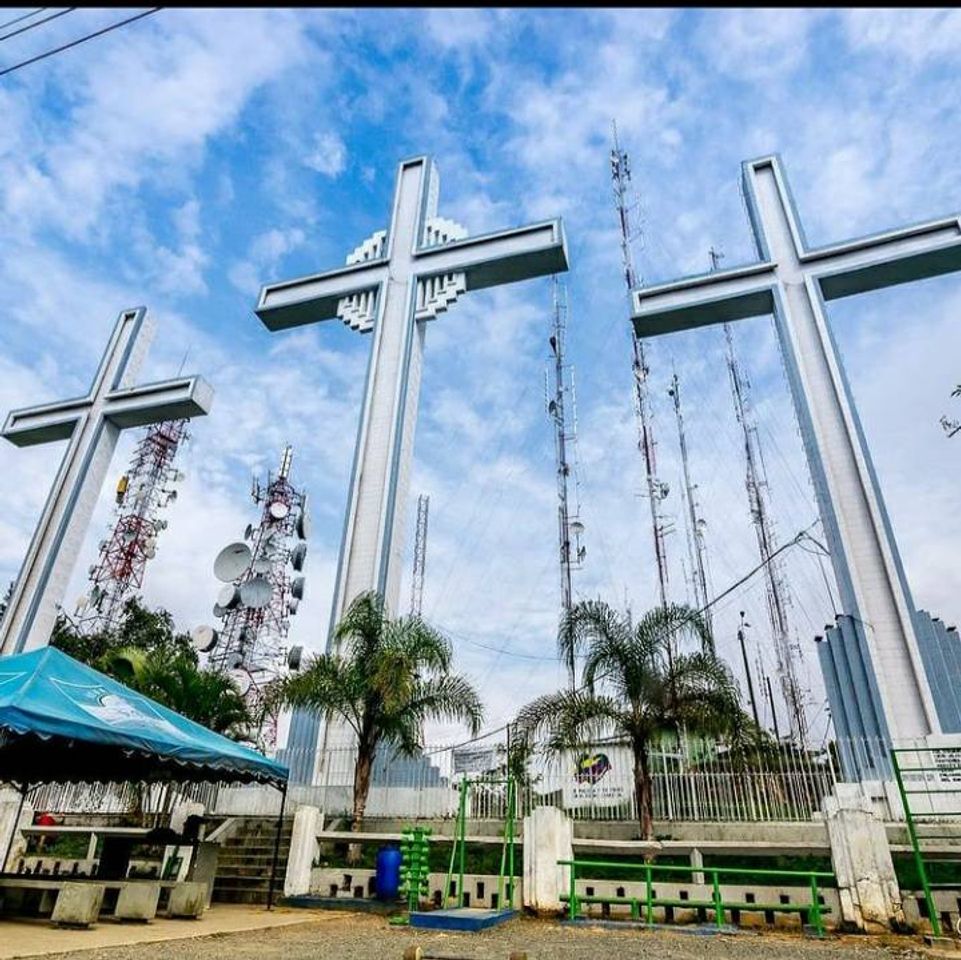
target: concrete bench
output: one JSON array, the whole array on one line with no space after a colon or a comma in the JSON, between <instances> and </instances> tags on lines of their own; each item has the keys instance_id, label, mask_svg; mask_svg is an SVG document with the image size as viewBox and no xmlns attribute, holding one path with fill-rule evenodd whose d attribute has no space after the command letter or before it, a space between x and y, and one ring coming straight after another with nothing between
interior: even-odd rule
<instances>
[{"instance_id":1,"label":"concrete bench","mask_svg":"<svg viewBox=\"0 0 961 960\"><path fill-rule=\"evenodd\" d=\"M167 910L168 916L172 918L180 918L199 919L204 913L207 902L207 884L203 882L179 882L171 886Z\"/></svg>"},{"instance_id":2,"label":"concrete bench","mask_svg":"<svg viewBox=\"0 0 961 960\"><path fill-rule=\"evenodd\" d=\"M102 884L67 882L60 887L50 920L59 926L86 927L95 922L99 915L103 900L105 889Z\"/></svg>"}]
</instances>

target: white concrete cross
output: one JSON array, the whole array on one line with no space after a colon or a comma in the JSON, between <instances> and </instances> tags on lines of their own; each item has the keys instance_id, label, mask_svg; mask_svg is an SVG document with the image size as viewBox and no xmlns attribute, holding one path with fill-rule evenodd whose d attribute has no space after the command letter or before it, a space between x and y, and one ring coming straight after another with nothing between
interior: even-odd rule
<instances>
[{"instance_id":1,"label":"white concrete cross","mask_svg":"<svg viewBox=\"0 0 961 960\"><path fill-rule=\"evenodd\" d=\"M19 447L64 440L69 442L35 532L11 598L0 625L0 654L20 653L47 644L110 463L121 430L177 418L202 416L210 410L214 391L200 376L184 377L137 386L130 385L146 354L150 335L145 307L121 312L87 396L10 412L0 434Z\"/></svg>"},{"instance_id":2,"label":"white concrete cross","mask_svg":"<svg viewBox=\"0 0 961 960\"><path fill-rule=\"evenodd\" d=\"M330 624L334 625L357 594L374 588L383 594L391 611L397 613L404 527L426 322L451 305L461 293L567 270L568 263L562 223L556 220L471 238L461 226L437 216L439 178L431 161L424 156L400 163L389 229L376 233L347 258L347 267L262 288L256 314L272 330L339 317L354 330L373 333L373 337Z\"/></svg>"},{"instance_id":3,"label":"white concrete cross","mask_svg":"<svg viewBox=\"0 0 961 960\"><path fill-rule=\"evenodd\" d=\"M826 301L961 269L961 223L956 216L820 248L810 248L806 243L779 158L771 156L743 163L744 185L760 262L634 291L634 325L642 337L773 313L841 596L843 612L863 622L874 686L888 727L880 736L897 740L940 732L939 722L919 652L914 623L915 610L852 395L825 314Z\"/></svg>"}]
</instances>

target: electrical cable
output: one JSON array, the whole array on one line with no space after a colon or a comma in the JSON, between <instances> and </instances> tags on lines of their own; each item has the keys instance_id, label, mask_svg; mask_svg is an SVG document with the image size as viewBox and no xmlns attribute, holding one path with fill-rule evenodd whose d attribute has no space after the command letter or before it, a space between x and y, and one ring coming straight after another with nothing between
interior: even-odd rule
<instances>
[{"instance_id":1,"label":"electrical cable","mask_svg":"<svg viewBox=\"0 0 961 960\"><path fill-rule=\"evenodd\" d=\"M130 23L151 15L163 9L162 7L156 7L113 24L21 62L0 71L0 77L2 77L61 52L70 49L90 40L103 35Z\"/></svg>"},{"instance_id":2,"label":"electrical cable","mask_svg":"<svg viewBox=\"0 0 961 960\"><path fill-rule=\"evenodd\" d=\"M6 28L38 14L49 8L35 8L35 9L25 14L19 16L0 25L0 30L6 29Z\"/></svg>"},{"instance_id":3,"label":"electrical cable","mask_svg":"<svg viewBox=\"0 0 961 960\"><path fill-rule=\"evenodd\" d=\"M0 41L6 40L13 37L26 32L67 14L78 9L73 7L71 8L66 8L58 12L20 28L0 37ZM7 26L25 18L21 17L3 26ZM47 9L45 8L38 8L41 10Z\"/></svg>"}]
</instances>

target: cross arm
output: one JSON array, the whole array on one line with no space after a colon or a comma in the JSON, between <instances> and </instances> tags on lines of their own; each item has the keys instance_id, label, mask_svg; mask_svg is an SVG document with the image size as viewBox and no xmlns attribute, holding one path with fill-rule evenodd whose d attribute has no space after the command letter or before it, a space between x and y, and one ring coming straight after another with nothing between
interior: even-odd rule
<instances>
[{"instance_id":1,"label":"cross arm","mask_svg":"<svg viewBox=\"0 0 961 960\"><path fill-rule=\"evenodd\" d=\"M642 338L707 325L773 313L773 288L775 277L773 264L766 262L689 278L674 282L632 291L632 318L637 336Z\"/></svg>"},{"instance_id":2,"label":"cross arm","mask_svg":"<svg viewBox=\"0 0 961 960\"><path fill-rule=\"evenodd\" d=\"M213 389L204 379L198 376L162 381L114 391L107 395L104 410L105 416L122 428L139 427L168 420L203 416L209 412L213 399Z\"/></svg>"},{"instance_id":3,"label":"cross arm","mask_svg":"<svg viewBox=\"0 0 961 960\"><path fill-rule=\"evenodd\" d=\"M23 447L69 439L76 423L90 407L90 397L79 398L10 411L0 433L6 439L18 447Z\"/></svg>"},{"instance_id":4,"label":"cross arm","mask_svg":"<svg viewBox=\"0 0 961 960\"><path fill-rule=\"evenodd\" d=\"M820 282L822 295L829 300L961 270L961 222L955 217L912 226L805 252L801 257L802 263L813 268Z\"/></svg>"},{"instance_id":5,"label":"cross arm","mask_svg":"<svg viewBox=\"0 0 961 960\"><path fill-rule=\"evenodd\" d=\"M566 240L562 222L558 219L452 242L437 248L422 248L415 253L418 274L465 273L467 290L473 290L566 271L569 267Z\"/></svg>"},{"instance_id":6,"label":"cross arm","mask_svg":"<svg viewBox=\"0 0 961 960\"><path fill-rule=\"evenodd\" d=\"M338 302L344 297L377 287L387 276L387 261L380 258L297 279L263 286L255 312L268 329L272 331L332 318L336 316Z\"/></svg>"}]
</instances>

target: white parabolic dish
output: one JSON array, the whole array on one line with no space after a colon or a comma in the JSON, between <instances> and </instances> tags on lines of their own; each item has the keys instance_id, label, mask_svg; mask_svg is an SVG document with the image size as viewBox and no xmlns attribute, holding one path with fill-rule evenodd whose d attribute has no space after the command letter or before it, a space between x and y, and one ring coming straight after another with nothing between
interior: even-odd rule
<instances>
[{"instance_id":1,"label":"white parabolic dish","mask_svg":"<svg viewBox=\"0 0 961 960\"><path fill-rule=\"evenodd\" d=\"M251 563L251 550L245 542L234 542L225 547L218 555L214 562L214 575L221 581L228 583L240 577Z\"/></svg>"},{"instance_id":2,"label":"white parabolic dish","mask_svg":"<svg viewBox=\"0 0 961 960\"><path fill-rule=\"evenodd\" d=\"M246 607L254 609L259 609L268 605L272 594L272 589L269 582L263 577L257 576L241 585L240 592L241 603Z\"/></svg>"}]
</instances>

